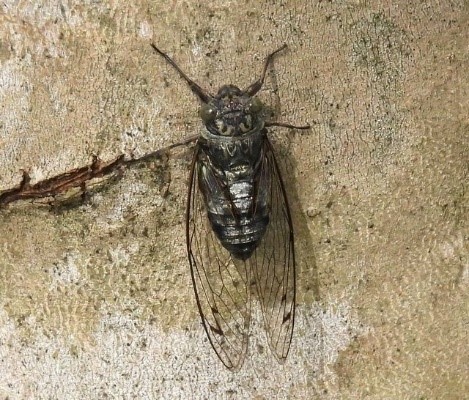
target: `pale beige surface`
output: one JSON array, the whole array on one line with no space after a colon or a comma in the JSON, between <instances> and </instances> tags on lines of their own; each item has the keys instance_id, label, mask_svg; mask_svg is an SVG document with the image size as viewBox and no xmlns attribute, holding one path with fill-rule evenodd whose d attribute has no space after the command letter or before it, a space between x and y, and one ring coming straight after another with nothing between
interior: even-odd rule
<instances>
[{"instance_id":1,"label":"pale beige surface","mask_svg":"<svg viewBox=\"0 0 469 400\"><path fill-rule=\"evenodd\" d=\"M93 153L108 161L120 153L144 155L199 130L196 101L184 83L150 49L151 40L170 53L191 77L213 91L228 81L244 87L259 75L263 56L286 41L290 50L277 60L261 97L280 114L278 120L314 125L310 133L298 134L278 129L275 137L285 170L297 235L299 267L298 320L292 351L286 364L279 366L271 356L258 326L253 336L250 356L240 373L227 372L216 359L203 334L191 288L184 241L184 213L190 150L176 149L165 162L127 172L122 180L93 192L88 203L69 206L19 203L0 211L0 398L18 399L172 398L424 399L463 399L468 394L468 207L469 13L467 1L433 1L413 7L406 2L364 1L227 2L153 1L134 2L4 1L0 7L0 190L12 187L21 180L21 169L29 170L34 182L89 163Z\"/></svg>"}]
</instances>

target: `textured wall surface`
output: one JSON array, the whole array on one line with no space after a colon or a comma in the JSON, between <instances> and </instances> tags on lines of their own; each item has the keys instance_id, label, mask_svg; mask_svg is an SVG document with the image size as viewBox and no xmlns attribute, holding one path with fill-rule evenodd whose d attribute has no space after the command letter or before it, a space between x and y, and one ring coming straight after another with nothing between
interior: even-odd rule
<instances>
[{"instance_id":1,"label":"textured wall surface","mask_svg":"<svg viewBox=\"0 0 469 400\"><path fill-rule=\"evenodd\" d=\"M285 365L278 365L267 347L260 323L254 327L248 360L239 372L228 372L218 361L204 335L193 296L185 250L185 204L191 148L176 148L165 159L126 171L122 177L90 189L87 201L64 199L18 202L0 210L0 397L12 399L201 398L240 399L460 399L468 395L468 267L469 61L469 10L467 1L429 1L412 7L407 1L153 1L2 1L0 8L0 191L19 184L22 170L28 170L33 183L90 163L93 154L107 161L121 154L141 156L200 131L197 101L182 80L150 49L151 40L172 55L187 74L212 92L226 82L245 87L259 75L265 54L286 42L290 49L276 59L260 98L271 106L279 121L312 124L312 130L301 133L278 128L272 133L285 172L296 232L298 267L298 317L292 349Z\"/></svg>"}]
</instances>

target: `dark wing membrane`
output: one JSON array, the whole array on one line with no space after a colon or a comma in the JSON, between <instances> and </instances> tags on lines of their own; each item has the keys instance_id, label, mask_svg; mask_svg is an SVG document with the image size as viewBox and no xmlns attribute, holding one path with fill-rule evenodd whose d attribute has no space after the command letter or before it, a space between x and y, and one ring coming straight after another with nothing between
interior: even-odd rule
<instances>
[{"instance_id":1,"label":"dark wing membrane","mask_svg":"<svg viewBox=\"0 0 469 400\"><path fill-rule=\"evenodd\" d=\"M287 357L291 343L294 325L296 288L295 283L295 266L293 228L285 190L271 144L266 136L264 144L264 157L262 162L258 188L258 192L267 190L271 201L270 221L264 237L253 255L249 260L252 266L253 277L256 283L257 292L263 314L264 324L270 346L277 359L281 362Z\"/></svg>"},{"instance_id":2,"label":"dark wing membrane","mask_svg":"<svg viewBox=\"0 0 469 400\"><path fill-rule=\"evenodd\" d=\"M251 303L249 290L250 272L246 267L246 263L233 258L230 254L221 244L212 230L206 213L203 195L199 189L197 173L197 164L199 148L196 146L191 172L187 209L187 222L186 226L187 246L193 284L198 307L204 327L210 342L216 353L225 366L231 369L240 367L246 355L251 312L250 307Z\"/></svg>"}]
</instances>

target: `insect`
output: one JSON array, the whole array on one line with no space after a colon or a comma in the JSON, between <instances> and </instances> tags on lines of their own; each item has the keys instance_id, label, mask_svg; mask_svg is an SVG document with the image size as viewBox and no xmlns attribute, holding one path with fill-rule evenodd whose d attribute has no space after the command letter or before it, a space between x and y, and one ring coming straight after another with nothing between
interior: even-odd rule
<instances>
[{"instance_id":1,"label":"insect","mask_svg":"<svg viewBox=\"0 0 469 400\"><path fill-rule=\"evenodd\" d=\"M289 351L293 333L295 314L295 262L293 228L285 189L266 128L276 126L306 130L310 126L295 126L284 123L266 121L266 110L256 95L262 88L269 65L276 54L285 49L285 45L268 55L260 78L243 90L233 85L222 85L215 96L208 93L186 75L169 56L151 44L154 50L160 55L178 72L201 102L200 116L206 128L194 140L196 144L190 173L186 220L186 233L187 249L196 301L205 331L212 346L220 360L228 369L239 369L247 353L253 298L257 297L263 317L263 322L271 350L279 362L284 361Z\"/></svg>"}]
</instances>

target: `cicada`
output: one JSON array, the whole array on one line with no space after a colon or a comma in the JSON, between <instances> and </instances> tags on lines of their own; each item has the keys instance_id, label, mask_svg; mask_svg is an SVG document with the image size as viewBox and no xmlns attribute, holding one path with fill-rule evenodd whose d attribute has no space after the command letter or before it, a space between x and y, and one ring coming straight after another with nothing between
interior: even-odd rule
<instances>
[{"instance_id":1,"label":"cicada","mask_svg":"<svg viewBox=\"0 0 469 400\"><path fill-rule=\"evenodd\" d=\"M237 369L242 365L247 352L254 298L258 300L270 348L279 362L286 360L292 339L295 316L295 261L293 227L285 188L267 131L268 127L276 126L306 130L310 126L295 126L284 123L267 121L266 108L255 95L261 90L270 64L275 55L286 48L286 44L267 56L260 78L243 90L232 84L222 86L215 95L210 94L187 76L169 56L152 44L153 49L175 69L201 102L200 115L205 128L194 138L196 142L190 174L186 216L186 233L187 249L195 297L204 328L210 342L218 357L228 369Z\"/></svg>"}]
</instances>

